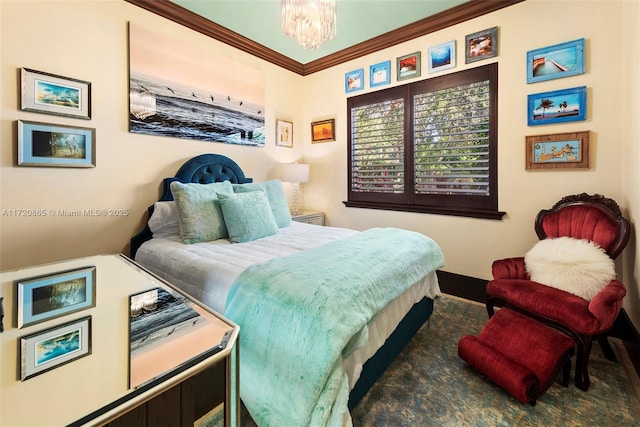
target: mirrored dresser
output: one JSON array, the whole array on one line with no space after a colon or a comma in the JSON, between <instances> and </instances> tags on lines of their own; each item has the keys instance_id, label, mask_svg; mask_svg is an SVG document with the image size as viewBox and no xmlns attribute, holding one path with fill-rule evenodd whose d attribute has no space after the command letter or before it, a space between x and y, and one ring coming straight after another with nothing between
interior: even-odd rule
<instances>
[{"instance_id":1,"label":"mirrored dresser","mask_svg":"<svg viewBox=\"0 0 640 427\"><path fill-rule=\"evenodd\" d=\"M121 254L93 256L9 271L0 272L0 295L3 312L0 357L0 426L64 426L97 425L120 426L238 426L239 422L238 326L191 298Z\"/></svg>"}]
</instances>

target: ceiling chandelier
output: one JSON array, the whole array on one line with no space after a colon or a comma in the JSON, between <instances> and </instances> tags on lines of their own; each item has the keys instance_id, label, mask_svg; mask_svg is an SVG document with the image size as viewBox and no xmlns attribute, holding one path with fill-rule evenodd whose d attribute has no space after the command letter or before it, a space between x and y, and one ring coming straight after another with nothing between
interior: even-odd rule
<instances>
[{"instance_id":1,"label":"ceiling chandelier","mask_svg":"<svg viewBox=\"0 0 640 427\"><path fill-rule=\"evenodd\" d=\"M281 0L282 31L290 38L295 38L300 45L306 49L315 49L325 42L331 40L335 36L336 30L336 0Z\"/></svg>"}]
</instances>

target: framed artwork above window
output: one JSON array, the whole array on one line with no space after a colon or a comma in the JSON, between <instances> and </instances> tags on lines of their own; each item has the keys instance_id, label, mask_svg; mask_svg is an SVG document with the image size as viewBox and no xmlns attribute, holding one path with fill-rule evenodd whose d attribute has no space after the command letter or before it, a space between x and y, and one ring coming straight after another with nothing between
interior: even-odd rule
<instances>
[{"instance_id":1,"label":"framed artwork above window","mask_svg":"<svg viewBox=\"0 0 640 427\"><path fill-rule=\"evenodd\" d=\"M465 63L470 63L498 56L498 26L473 33L465 36Z\"/></svg>"},{"instance_id":2,"label":"framed artwork above window","mask_svg":"<svg viewBox=\"0 0 640 427\"><path fill-rule=\"evenodd\" d=\"M428 69L429 73L432 73L456 67L456 46L455 39L446 43L439 45L430 47L428 50Z\"/></svg>"},{"instance_id":3,"label":"framed artwork above window","mask_svg":"<svg viewBox=\"0 0 640 427\"><path fill-rule=\"evenodd\" d=\"M390 75L391 71L390 69L391 61L385 61L370 66L370 87L374 87L379 86L386 85L390 83Z\"/></svg>"},{"instance_id":4,"label":"framed artwork above window","mask_svg":"<svg viewBox=\"0 0 640 427\"><path fill-rule=\"evenodd\" d=\"M354 70L345 74L345 92L348 93L358 91L364 89L364 69L360 69Z\"/></svg>"},{"instance_id":5,"label":"framed artwork above window","mask_svg":"<svg viewBox=\"0 0 640 427\"><path fill-rule=\"evenodd\" d=\"M413 78L421 76L421 52L416 52L411 54L405 55L397 58L397 80L399 81Z\"/></svg>"}]
</instances>

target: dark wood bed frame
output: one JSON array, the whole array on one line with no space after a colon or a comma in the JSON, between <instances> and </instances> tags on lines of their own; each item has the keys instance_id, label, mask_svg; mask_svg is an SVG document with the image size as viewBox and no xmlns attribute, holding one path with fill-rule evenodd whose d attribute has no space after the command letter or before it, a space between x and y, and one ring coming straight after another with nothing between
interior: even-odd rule
<instances>
[{"instance_id":1,"label":"dark wood bed frame","mask_svg":"<svg viewBox=\"0 0 640 427\"><path fill-rule=\"evenodd\" d=\"M427 320L433 312L433 300L426 297L416 303L401 321L382 347L363 366L363 370L359 379L350 393L348 408L352 410ZM189 160L182 165L174 177L163 179L163 191L158 201L173 201L173 196L170 189L171 182L194 183L204 184L228 180L232 183L246 183L253 182L252 178L247 178L237 163L225 156L217 154L202 154ZM131 238L131 247L130 252L131 258L135 260L135 255L138 249L143 243L152 238L152 232L146 224L144 229ZM149 219L153 211L153 205L148 208Z\"/></svg>"}]
</instances>

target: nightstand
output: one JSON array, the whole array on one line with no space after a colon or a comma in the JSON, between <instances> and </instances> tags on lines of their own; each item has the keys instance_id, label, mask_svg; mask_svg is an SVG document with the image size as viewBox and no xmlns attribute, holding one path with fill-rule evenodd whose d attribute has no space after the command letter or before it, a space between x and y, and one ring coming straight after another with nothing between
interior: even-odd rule
<instances>
[{"instance_id":1,"label":"nightstand","mask_svg":"<svg viewBox=\"0 0 640 427\"><path fill-rule=\"evenodd\" d=\"M292 215L292 220L294 221L323 226L325 225L324 213L320 212L308 211L302 211L296 215Z\"/></svg>"}]
</instances>

